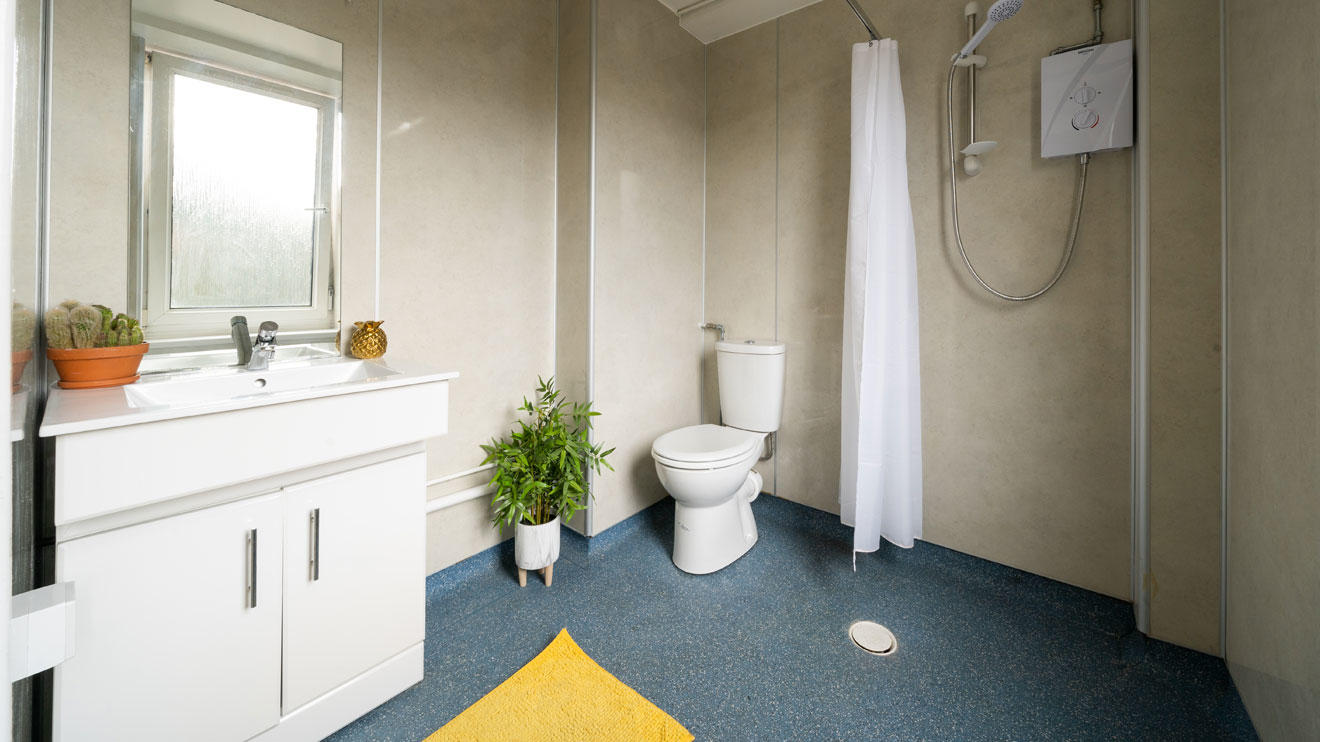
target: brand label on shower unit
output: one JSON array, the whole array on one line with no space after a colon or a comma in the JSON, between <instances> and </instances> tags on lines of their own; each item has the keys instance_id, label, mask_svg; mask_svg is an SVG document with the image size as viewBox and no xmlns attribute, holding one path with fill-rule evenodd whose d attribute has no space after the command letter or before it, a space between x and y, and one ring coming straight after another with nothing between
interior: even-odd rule
<instances>
[{"instance_id":1,"label":"brand label on shower unit","mask_svg":"<svg viewBox=\"0 0 1320 742\"><path fill-rule=\"evenodd\" d=\"M1041 61L1041 155L1047 158L1124 148L1133 145L1133 64L1131 39L1045 57Z\"/></svg>"}]
</instances>

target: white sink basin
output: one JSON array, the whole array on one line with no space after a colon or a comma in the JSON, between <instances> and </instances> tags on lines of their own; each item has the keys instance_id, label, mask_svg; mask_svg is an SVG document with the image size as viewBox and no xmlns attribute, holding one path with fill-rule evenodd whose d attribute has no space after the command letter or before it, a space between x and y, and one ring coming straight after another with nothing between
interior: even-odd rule
<instances>
[{"instance_id":1,"label":"white sink basin","mask_svg":"<svg viewBox=\"0 0 1320 742\"><path fill-rule=\"evenodd\" d=\"M229 368L211 371L146 377L134 384L124 387L129 403L135 407L184 406L214 403L384 378L399 373L383 365L359 360L343 359L317 362L289 362L274 365L263 371Z\"/></svg>"}]
</instances>

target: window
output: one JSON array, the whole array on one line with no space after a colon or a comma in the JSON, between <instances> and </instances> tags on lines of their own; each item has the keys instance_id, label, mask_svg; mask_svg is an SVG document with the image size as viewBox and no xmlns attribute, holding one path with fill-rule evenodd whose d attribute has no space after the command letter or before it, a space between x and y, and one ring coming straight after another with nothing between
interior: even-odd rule
<instances>
[{"instance_id":1,"label":"window","mask_svg":"<svg viewBox=\"0 0 1320 742\"><path fill-rule=\"evenodd\" d=\"M145 148L149 164L143 182L145 235L142 241L141 280L143 319L150 337L157 339L228 335L230 316L245 313L253 320L275 319L284 331L334 328L334 229L332 213L336 103L334 98L153 50L146 58Z\"/></svg>"}]
</instances>

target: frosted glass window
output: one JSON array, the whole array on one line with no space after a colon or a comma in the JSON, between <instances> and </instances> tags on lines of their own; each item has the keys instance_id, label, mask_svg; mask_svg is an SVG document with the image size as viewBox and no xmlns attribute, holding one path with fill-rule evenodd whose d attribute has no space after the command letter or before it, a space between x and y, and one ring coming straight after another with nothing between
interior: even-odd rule
<instances>
[{"instance_id":1,"label":"frosted glass window","mask_svg":"<svg viewBox=\"0 0 1320 742\"><path fill-rule=\"evenodd\" d=\"M318 109L295 101L176 74L173 79L171 135L172 193L170 256L170 307L177 309L268 306L274 308L312 305L315 267L320 122Z\"/></svg>"}]
</instances>

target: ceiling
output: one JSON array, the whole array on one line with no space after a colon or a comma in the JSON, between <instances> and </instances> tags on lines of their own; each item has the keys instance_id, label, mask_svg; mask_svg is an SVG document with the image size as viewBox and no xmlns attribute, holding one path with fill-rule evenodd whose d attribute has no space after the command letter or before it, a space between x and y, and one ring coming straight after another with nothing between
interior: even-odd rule
<instances>
[{"instance_id":1,"label":"ceiling","mask_svg":"<svg viewBox=\"0 0 1320 742\"><path fill-rule=\"evenodd\" d=\"M700 41L707 44L813 4L821 0L659 0L680 16L680 25Z\"/></svg>"}]
</instances>

